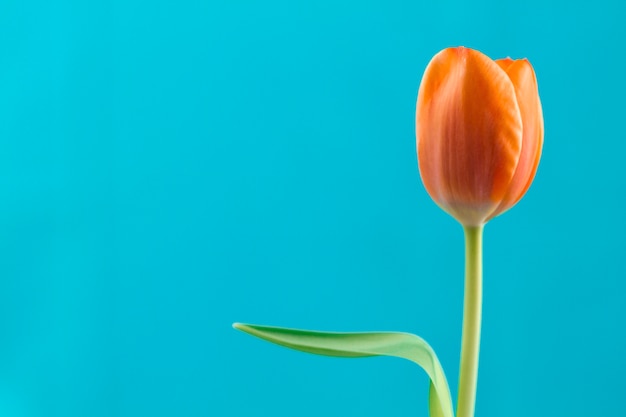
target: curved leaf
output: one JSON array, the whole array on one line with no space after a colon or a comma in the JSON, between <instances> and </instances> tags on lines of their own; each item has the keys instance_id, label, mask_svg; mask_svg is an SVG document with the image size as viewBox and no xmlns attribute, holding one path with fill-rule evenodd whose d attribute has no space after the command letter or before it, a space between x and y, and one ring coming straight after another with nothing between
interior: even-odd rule
<instances>
[{"instance_id":1,"label":"curved leaf","mask_svg":"<svg viewBox=\"0 0 626 417\"><path fill-rule=\"evenodd\" d=\"M431 382L429 398L431 417L454 417L449 387L440 363L433 349L422 339L415 335L407 333L383 332L350 333L322 332L256 325L236 323L232 327L252 335L279 345L301 351L320 355L340 357L356 357L389 356L403 358L411 361L423 368L430 378Z\"/></svg>"},{"instance_id":2,"label":"curved leaf","mask_svg":"<svg viewBox=\"0 0 626 417\"><path fill-rule=\"evenodd\" d=\"M437 392L431 380L429 388L429 411L430 417L446 417L442 408L440 400L438 397ZM452 409L452 405L450 403L450 409Z\"/></svg>"}]
</instances>

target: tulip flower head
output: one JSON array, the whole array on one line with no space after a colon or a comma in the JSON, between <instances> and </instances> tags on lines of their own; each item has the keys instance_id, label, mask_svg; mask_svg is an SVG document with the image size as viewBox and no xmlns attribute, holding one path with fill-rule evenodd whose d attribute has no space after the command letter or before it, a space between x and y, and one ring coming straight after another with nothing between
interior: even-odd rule
<instances>
[{"instance_id":1,"label":"tulip flower head","mask_svg":"<svg viewBox=\"0 0 626 417\"><path fill-rule=\"evenodd\" d=\"M465 226L479 226L509 209L518 202L530 186L538 166L543 142L543 117L534 70L528 60L499 59L495 61L478 51L462 47L443 49L427 65L419 90L416 111L416 140L420 174L427 192L438 205Z\"/></svg>"}]
</instances>

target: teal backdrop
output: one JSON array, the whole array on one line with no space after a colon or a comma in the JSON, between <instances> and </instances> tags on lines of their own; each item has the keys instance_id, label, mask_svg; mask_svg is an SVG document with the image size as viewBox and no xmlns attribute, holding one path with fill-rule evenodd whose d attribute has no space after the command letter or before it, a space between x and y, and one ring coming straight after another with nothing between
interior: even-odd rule
<instances>
[{"instance_id":1,"label":"teal backdrop","mask_svg":"<svg viewBox=\"0 0 626 417\"><path fill-rule=\"evenodd\" d=\"M415 365L398 359L380 358L345 360L308 355L264 343L230 328L235 321L335 331L392 330L418 333L436 349L455 395L462 320L463 240L461 227L432 202L420 182L415 154L414 113L419 82L430 58L444 47L462 45L478 49L492 57L527 57L536 69L545 117L545 147L535 182L519 205L486 226L484 319L476 417L587 416L626 416L626 255L625 116L626 14L620 1L428 1L139 1L1 1L0 9L0 415L7 417L213 416L217 417L294 416L427 416L427 376Z\"/></svg>"}]
</instances>

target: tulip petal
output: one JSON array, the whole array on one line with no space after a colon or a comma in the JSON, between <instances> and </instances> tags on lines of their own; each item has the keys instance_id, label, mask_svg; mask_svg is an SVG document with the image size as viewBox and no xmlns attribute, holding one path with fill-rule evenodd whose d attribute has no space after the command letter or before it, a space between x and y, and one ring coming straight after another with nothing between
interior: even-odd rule
<instances>
[{"instance_id":1,"label":"tulip petal","mask_svg":"<svg viewBox=\"0 0 626 417\"><path fill-rule=\"evenodd\" d=\"M486 55L471 49L460 47L446 49L437 54L430 62L424 74L418 95L416 117L416 130L419 166L424 185L435 202L465 225L480 225L499 205L507 191L516 169L522 144L522 119L513 84L503 69Z\"/></svg>"},{"instance_id":2,"label":"tulip petal","mask_svg":"<svg viewBox=\"0 0 626 417\"><path fill-rule=\"evenodd\" d=\"M504 58L495 60L496 63L506 72L509 66L513 64L516 61L508 57L506 58Z\"/></svg>"},{"instance_id":3,"label":"tulip petal","mask_svg":"<svg viewBox=\"0 0 626 417\"><path fill-rule=\"evenodd\" d=\"M522 118L523 130L522 148L516 170L507 192L499 206L489 218L493 218L507 210L518 202L530 186L535 175L541 154L544 133L542 112L534 70L526 59L513 61L509 59L496 61L504 69L514 85L516 95Z\"/></svg>"}]
</instances>

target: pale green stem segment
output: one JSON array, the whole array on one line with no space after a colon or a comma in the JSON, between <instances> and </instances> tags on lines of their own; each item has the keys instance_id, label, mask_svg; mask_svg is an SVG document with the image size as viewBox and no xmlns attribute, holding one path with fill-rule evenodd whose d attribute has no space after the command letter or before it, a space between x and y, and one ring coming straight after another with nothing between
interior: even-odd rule
<instances>
[{"instance_id":1,"label":"pale green stem segment","mask_svg":"<svg viewBox=\"0 0 626 417\"><path fill-rule=\"evenodd\" d=\"M465 288L461 354L457 410L456 417L474 417L478 369L481 325L482 295L482 241L483 225L470 227L464 225L465 243Z\"/></svg>"}]
</instances>

